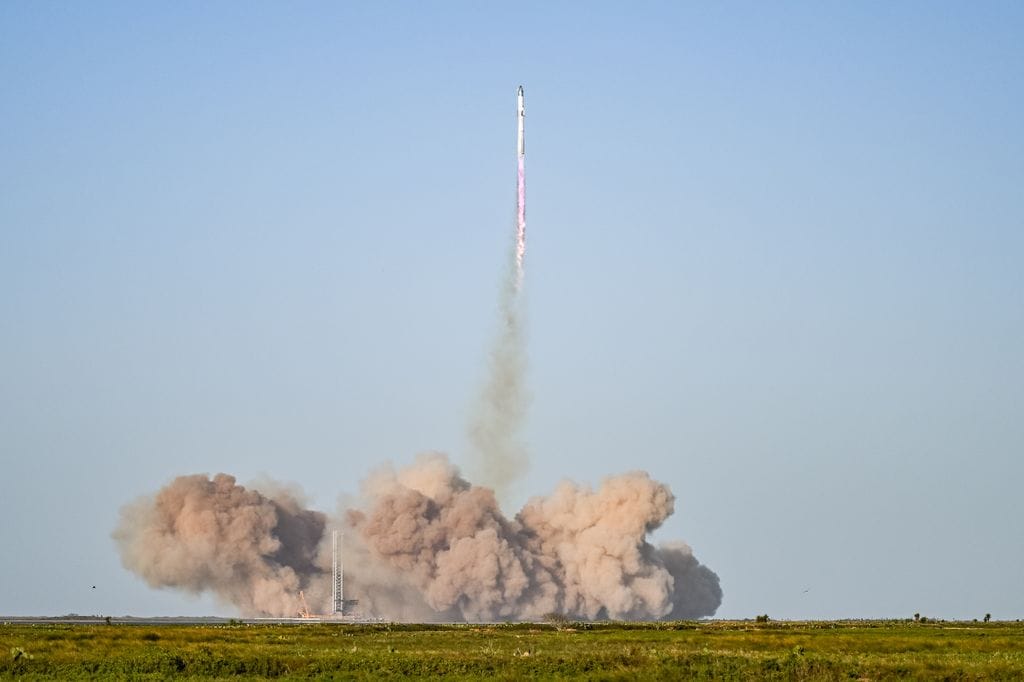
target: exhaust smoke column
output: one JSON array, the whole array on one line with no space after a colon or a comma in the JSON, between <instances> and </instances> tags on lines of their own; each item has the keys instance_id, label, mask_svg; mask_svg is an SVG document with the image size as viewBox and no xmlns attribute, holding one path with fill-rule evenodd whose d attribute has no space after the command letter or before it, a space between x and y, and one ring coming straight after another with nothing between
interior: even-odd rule
<instances>
[{"instance_id":1,"label":"exhaust smoke column","mask_svg":"<svg viewBox=\"0 0 1024 682\"><path fill-rule=\"evenodd\" d=\"M526 244L525 201L525 149L524 126L525 121L524 88L519 85L516 99L517 150L517 179L515 237L508 272L500 293L500 330L491 354L490 372L471 421L469 435L474 451L474 473L483 484L492 487L500 497L507 492L509 484L525 472L528 464L527 452L517 436L526 414L525 373L525 353L523 331L522 293Z\"/></svg>"}]
</instances>

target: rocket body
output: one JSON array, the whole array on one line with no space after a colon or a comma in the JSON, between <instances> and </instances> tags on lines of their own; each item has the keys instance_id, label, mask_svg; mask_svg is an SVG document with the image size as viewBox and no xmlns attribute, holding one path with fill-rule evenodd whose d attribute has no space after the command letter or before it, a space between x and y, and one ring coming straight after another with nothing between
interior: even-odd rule
<instances>
[{"instance_id":1,"label":"rocket body","mask_svg":"<svg viewBox=\"0 0 1024 682\"><path fill-rule=\"evenodd\" d=\"M524 157L525 153L524 124L525 120L524 91L523 86L520 85L517 94L517 154L520 158Z\"/></svg>"}]
</instances>

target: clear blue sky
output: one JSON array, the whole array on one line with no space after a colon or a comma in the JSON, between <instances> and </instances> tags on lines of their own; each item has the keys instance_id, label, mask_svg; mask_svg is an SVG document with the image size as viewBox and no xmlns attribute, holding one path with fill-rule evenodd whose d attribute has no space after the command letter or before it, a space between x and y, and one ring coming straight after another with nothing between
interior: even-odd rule
<instances>
[{"instance_id":1,"label":"clear blue sky","mask_svg":"<svg viewBox=\"0 0 1024 682\"><path fill-rule=\"evenodd\" d=\"M331 511L375 464L438 448L466 462L466 425L496 327L496 300L514 217L514 88L526 85L528 171L529 443L534 463L514 502L548 491L563 477L596 483L605 475L642 467L675 490L678 511L655 539L685 539L723 581L722 617L994 616L1024 618L1021 486L1024 474L1024 5L1018 2L619 3L106 3L6 2L0 4L0 531L0 614L225 613L211 601L150 590L122 568L110 537L120 505L182 473L228 471L247 482L265 476L301 483L314 505Z\"/></svg>"}]
</instances>

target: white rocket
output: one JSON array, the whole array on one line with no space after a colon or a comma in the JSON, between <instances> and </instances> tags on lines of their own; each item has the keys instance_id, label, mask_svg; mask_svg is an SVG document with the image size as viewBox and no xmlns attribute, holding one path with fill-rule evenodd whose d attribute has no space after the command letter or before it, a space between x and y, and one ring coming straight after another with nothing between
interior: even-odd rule
<instances>
[{"instance_id":1,"label":"white rocket","mask_svg":"<svg viewBox=\"0 0 1024 682\"><path fill-rule=\"evenodd\" d=\"M524 124L525 120L524 93L523 85L520 85L517 94L517 155L521 158L525 156Z\"/></svg>"}]
</instances>

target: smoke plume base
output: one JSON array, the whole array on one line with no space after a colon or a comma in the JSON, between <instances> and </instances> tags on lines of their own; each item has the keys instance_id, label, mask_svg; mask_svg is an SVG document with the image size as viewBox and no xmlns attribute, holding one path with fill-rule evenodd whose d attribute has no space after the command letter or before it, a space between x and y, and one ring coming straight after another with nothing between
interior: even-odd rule
<instances>
[{"instance_id":1,"label":"smoke plume base","mask_svg":"<svg viewBox=\"0 0 1024 682\"><path fill-rule=\"evenodd\" d=\"M597 489L563 481L550 496L531 498L513 519L503 516L492 489L469 484L443 454L426 454L402 470L384 466L363 482L360 500L335 519L304 507L288 492L265 493L243 487L227 474L180 476L151 497L142 498L124 508L115 535L124 565L152 586L213 593L246 616L294 616L299 607L298 594L302 589L313 609L327 612L330 600L331 564L329 529L338 528L345 532L346 592L357 598L366 615L400 621L489 621L536 620L551 612L582 619L685 619L713 615L723 596L715 573L698 562L684 543L653 547L646 538L674 511L674 497L668 488L640 471L607 478Z\"/></svg>"}]
</instances>

